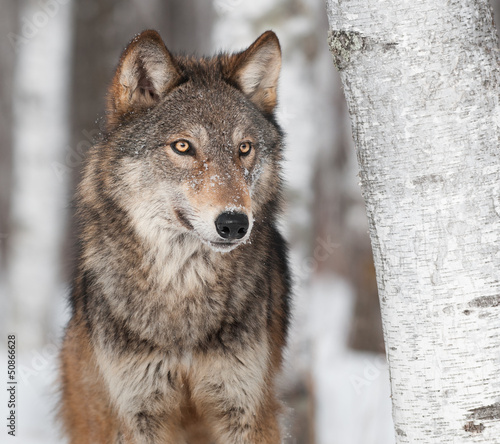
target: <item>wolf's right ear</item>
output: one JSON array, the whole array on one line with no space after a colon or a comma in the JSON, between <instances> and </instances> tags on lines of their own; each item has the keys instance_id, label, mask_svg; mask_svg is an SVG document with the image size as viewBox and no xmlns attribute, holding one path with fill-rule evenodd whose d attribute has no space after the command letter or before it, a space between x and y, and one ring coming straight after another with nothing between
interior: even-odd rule
<instances>
[{"instance_id":1,"label":"wolf's right ear","mask_svg":"<svg viewBox=\"0 0 500 444\"><path fill-rule=\"evenodd\" d=\"M150 107L160 100L166 93L179 83L182 77L172 56L167 49L159 34L153 30L148 30L135 37L123 52L117 69L108 93L107 108L107 123L110 128L117 124L123 115L137 109Z\"/></svg>"}]
</instances>

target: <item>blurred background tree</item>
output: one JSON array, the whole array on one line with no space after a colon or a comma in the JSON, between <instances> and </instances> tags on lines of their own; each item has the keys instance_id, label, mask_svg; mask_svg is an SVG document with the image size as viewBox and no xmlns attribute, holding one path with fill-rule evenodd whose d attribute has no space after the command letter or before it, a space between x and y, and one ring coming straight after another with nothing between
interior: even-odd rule
<instances>
[{"instance_id":1,"label":"blurred background tree","mask_svg":"<svg viewBox=\"0 0 500 444\"><path fill-rule=\"evenodd\" d=\"M7 321L7 304L5 274L6 264L8 223L11 189L12 151L12 87L15 57L16 53L5 35L16 32L18 25L18 2L2 2L2 13L0 17L0 28L5 37L0 40L0 112L1 116L0 123L0 279L1 304L0 315L0 323L4 326Z\"/></svg>"}]
</instances>

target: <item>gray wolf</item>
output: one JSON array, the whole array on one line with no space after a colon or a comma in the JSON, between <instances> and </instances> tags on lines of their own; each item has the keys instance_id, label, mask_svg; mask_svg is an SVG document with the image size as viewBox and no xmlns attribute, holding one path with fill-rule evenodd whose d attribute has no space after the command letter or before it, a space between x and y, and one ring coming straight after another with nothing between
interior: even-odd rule
<instances>
[{"instance_id":1,"label":"gray wolf","mask_svg":"<svg viewBox=\"0 0 500 444\"><path fill-rule=\"evenodd\" d=\"M202 58L175 55L169 52L158 33L149 29L133 39L123 53L109 89L106 130L103 140L90 149L76 197L79 228L78 257L70 302L72 315L65 333L61 357L61 421L71 444L222 443L281 443L279 424L280 406L273 382L280 369L290 316L290 284L286 243L276 227L281 205L282 183L280 167L282 156L282 133L275 119L276 91L281 62L281 49L275 33L265 32L245 51Z\"/></svg>"}]
</instances>

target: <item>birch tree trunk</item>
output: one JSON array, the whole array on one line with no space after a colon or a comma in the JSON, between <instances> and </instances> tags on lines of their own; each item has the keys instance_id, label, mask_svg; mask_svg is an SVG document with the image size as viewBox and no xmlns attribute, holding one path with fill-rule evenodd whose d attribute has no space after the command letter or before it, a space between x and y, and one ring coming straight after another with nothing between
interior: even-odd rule
<instances>
[{"instance_id":1,"label":"birch tree trunk","mask_svg":"<svg viewBox=\"0 0 500 444\"><path fill-rule=\"evenodd\" d=\"M61 273L61 251L63 246L67 213L67 183L53 172L52 164L63 161L68 141L69 54L71 45L71 0L60 0L46 3L30 0L22 3L20 10L20 34L9 36L17 51L13 89L14 112L12 133L13 145L12 197L11 204L8 267L7 277L11 308L8 318L9 331L19 334L18 340L22 348L28 349L38 347L46 340L57 297L61 298L64 282Z\"/></svg>"},{"instance_id":2,"label":"birch tree trunk","mask_svg":"<svg viewBox=\"0 0 500 444\"><path fill-rule=\"evenodd\" d=\"M340 72L350 113L360 169L361 186L369 219L387 352L390 368L394 423L398 443L499 443L500 436L500 124L498 44L488 0L453 1L445 0L327 0L330 29L329 43L335 64Z\"/></svg>"}]
</instances>

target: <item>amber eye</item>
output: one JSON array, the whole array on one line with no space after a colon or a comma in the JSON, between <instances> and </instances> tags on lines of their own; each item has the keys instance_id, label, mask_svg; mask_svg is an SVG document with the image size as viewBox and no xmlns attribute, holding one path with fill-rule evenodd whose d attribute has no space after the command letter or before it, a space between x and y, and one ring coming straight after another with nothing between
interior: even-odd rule
<instances>
[{"instance_id":1,"label":"amber eye","mask_svg":"<svg viewBox=\"0 0 500 444\"><path fill-rule=\"evenodd\" d=\"M194 155L194 151L189 142L185 140L179 140L170 144L172 150L178 154L183 155Z\"/></svg>"},{"instance_id":2,"label":"amber eye","mask_svg":"<svg viewBox=\"0 0 500 444\"><path fill-rule=\"evenodd\" d=\"M252 149L252 145L251 142L247 142L249 141L240 143L239 147L239 151L240 155L245 156L246 156L250 153Z\"/></svg>"}]
</instances>

